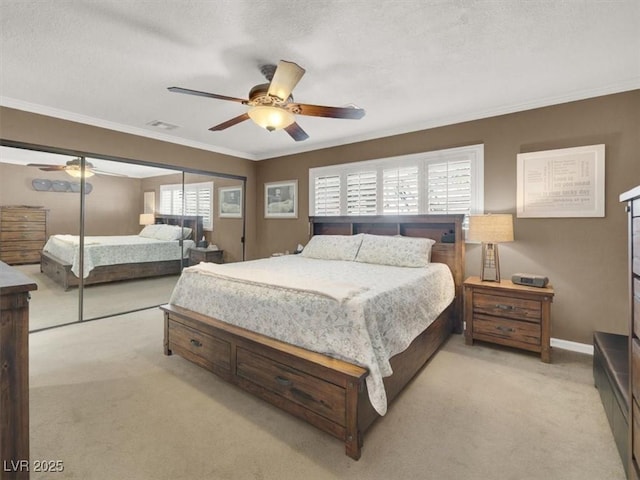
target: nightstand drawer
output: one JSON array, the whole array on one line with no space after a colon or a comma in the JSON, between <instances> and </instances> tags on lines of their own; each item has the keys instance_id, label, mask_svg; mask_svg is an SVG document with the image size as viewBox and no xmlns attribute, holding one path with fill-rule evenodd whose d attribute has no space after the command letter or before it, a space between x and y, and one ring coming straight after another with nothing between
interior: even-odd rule
<instances>
[{"instance_id":1,"label":"nightstand drawer","mask_svg":"<svg viewBox=\"0 0 640 480\"><path fill-rule=\"evenodd\" d=\"M473 310L475 315L477 313L532 322L539 322L541 318L541 305L539 301L518 298L511 296L511 297L487 294L476 292L473 297Z\"/></svg>"},{"instance_id":2,"label":"nightstand drawer","mask_svg":"<svg viewBox=\"0 0 640 480\"><path fill-rule=\"evenodd\" d=\"M541 330L539 324L514 320L509 320L502 318L498 319L489 315L476 314L473 320L473 337L482 340L484 336L493 337L489 340L496 341L493 339L503 339L533 345L541 345Z\"/></svg>"}]
</instances>

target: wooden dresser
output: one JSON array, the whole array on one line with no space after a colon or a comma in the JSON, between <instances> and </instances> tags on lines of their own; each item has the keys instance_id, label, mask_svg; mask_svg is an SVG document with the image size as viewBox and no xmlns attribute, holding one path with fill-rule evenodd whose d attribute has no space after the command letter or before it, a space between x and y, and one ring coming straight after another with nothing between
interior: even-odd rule
<instances>
[{"instance_id":1,"label":"wooden dresser","mask_svg":"<svg viewBox=\"0 0 640 480\"><path fill-rule=\"evenodd\" d=\"M0 206L0 260L10 265L36 263L40 263L40 253L47 239L47 222L48 210L39 207L21 206Z\"/></svg>"},{"instance_id":2,"label":"wooden dresser","mask_svg":"<svg viewBox=\"0 0 640 480\"><path fill-rule=\"evenodd\" d=\"M28 361L29 301L30 291L37 289L37 285L29 278L0 261L0 390L2 394L0 398L0 480L29 479L29 384Z\"/></svg>"},{"instance_id":3,"label":"wooden dresser","mask_svg":"<svg viewBox=\"0 0 640 480\"><path fill-rule=\"evenodd\" d=\"M628 469L629 479L640 479L640 341L640 186L620 195L620 201L627 203L627 209L629 216L629 294L630 302L629 337L630 367L629 376L631 397L629 415L629 449L630 455Z\"/></svg>"},{"instance_id":4,"label":"wooden dresser","mask_svg":"<svg viewBox=\"0 0 640 480\"><path fill-rule=\"evenodd\" d=\"M479 277L469 277L464 283L464 302L465 342L470 345L476 340L495 343L540 353L541 360L547 363L551 362L550 333L550 307L555 291L550 287L540 288L513 284L509 279L498 282L481 281Z\"/></svg>"}]
</instances>

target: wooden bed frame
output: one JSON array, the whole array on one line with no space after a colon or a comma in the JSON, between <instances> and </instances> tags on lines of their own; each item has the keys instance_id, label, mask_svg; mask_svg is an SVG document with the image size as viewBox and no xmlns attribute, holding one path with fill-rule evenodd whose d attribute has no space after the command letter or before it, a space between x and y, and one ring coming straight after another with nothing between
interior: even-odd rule
<instances>
[{"instance_id":1,"label":"wooden bed frame","mask_svg":"<svg viewBox=\"0 0 640 480\"><path fill-rule=\"evenodd\" d=\"M185 264L184 259L153 262L132 263L100 266L93 268L82 284L89 285L167 275L178 275ZM41 251L40 271L62 286L66 291L72 287L78 286L80 282L78 277L71 271L72 265L47 252ZM201 216L155 215L155 224L181 225L192 229L191 237L196 242L202 237L203 227L203 221Z\"/></svg>"},{"instance_id":2,"label":"wooden bed frame","mask_svg":"<svg viewBox=\"0 0 640 480\"><path fill-rule=\"evenodd\" d=\"M364 433L379 416L370 403L365 381L368 371L362 367L282 342L271 338L174 305L162 305L165 319L164 350L166 355L177 354L330 434L344 441L346 454L356 460L360 458ZM347 235L363 233L433 238L438 242L432 247L432 262L446 263L451 269L455 284L456 297L452 304L405 350L390 360L394 374L384 379L388 406L449 336L452 331L462 333L462 286L464 266L464 242L462 234L463 215L414 216L310 217L310 235L339 234ZM446 233L448 243L441 242Z\"/></svg>"}]
</instances>

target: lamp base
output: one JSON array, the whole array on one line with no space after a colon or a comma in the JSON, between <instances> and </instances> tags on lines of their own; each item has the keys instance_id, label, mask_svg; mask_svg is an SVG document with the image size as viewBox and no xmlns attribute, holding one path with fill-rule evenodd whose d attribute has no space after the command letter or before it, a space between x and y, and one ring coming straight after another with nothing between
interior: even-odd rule
<instances>
[{"instance_id":1,"label":"lamp base","mask_svg":"<svg viewBox=\"0 0 640 480\"><path fill-rule=\"evenodd\" d=\"M498 247L498 243L488 243L482 242L482 259L481 280L483 281L500 282L500 273L499 264Z\"/></svg>"}]
</instances>

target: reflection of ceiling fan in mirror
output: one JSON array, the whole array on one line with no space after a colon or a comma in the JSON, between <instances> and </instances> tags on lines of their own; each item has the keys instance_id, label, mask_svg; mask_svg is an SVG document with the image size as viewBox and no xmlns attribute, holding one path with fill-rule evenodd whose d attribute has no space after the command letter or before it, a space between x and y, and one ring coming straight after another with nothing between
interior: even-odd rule
<instances>
[{"instance_id":1,"label":"reflection of ceiling fan in mirror","mask_svg":"<svg viewBox=\"0 0 640 480\"><path fill-rule=\"evenodd\" d=\"M67 161L65 165L45 164L30 163L26 166L36 167L43 171L63 171L75 178L81 178L82 176L80 157L72 160ZM105 171L97 169L89 162L85 160L85 177L90 177L96 174L113 176L126 177L126 175Z\"/></svg>"},{"instance_id":2,"label":"reflection of ceiling fan in mirror","mask_svg":"<svg viewBox=\"0 0 640 480\"><path fill-rule=\"evenodd\" d=\"M319 117L346 119L361 119L366 111L355 106L335 107L297 103L293 101L292 91L306 71L295 63L281 60L278 65L265 65L261 67L261 71L269 83L254 86L249 93L249 100L245 99L176 87L169 87L168 91L242 103L250 107L247 112L210 128L211 131L220 131L249 119L269 131L283 129L296 141L307 140L308 134L296 123L294 114Z\"/></svg>"}]
</instances>

